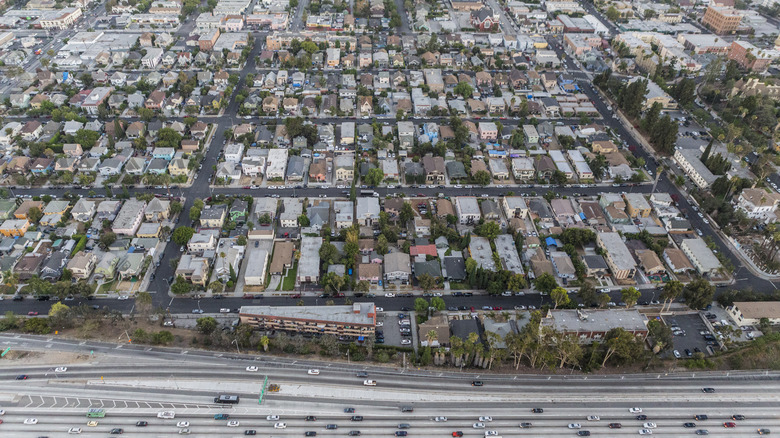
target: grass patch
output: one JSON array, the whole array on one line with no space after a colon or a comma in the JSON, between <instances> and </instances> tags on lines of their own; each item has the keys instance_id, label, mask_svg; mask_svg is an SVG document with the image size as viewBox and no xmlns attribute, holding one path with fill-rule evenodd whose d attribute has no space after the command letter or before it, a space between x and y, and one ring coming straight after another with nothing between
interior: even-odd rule
<instances>
[{"instance_id":1,"label":"grass patch","mask_svg":"<svg viewBox=\"0 0 780 438\"><path fill-rule=\"evenodd\" d=\"M105 283L101 284L100 288L94 293L98 294L107 293L113 291L115 286L116 280L112 280L112 281Z\"/></svg>"},{"instance_id":2,"label":"grass patch","mask_svg":"<svg viewBox=\"0 0 780 438\"><path fill-rule=\"evenodd\" d=\"M294 290L296 277L297 277L298 262L296 261L293 267L288 271L288 275L283 278L282 285L282 290L286 291L290 291Z\"/></svg>"},{"instance_id":3,"label":"grass patch","mask_svg":"<svg viewBox=\"0 0 780 438\"><path fill-rule=\"evenodd\" d=\"M455 291L464 290L470 290L471 288L467 283L450 281L450 289Z\"/></svg>"}]
</instances>

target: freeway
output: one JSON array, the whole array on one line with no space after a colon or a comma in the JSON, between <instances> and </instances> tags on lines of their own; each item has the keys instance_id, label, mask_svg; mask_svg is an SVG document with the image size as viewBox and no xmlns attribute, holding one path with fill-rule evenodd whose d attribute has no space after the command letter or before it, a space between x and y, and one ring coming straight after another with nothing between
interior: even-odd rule
<instances>
[{"instance_id":1,"label":"freeway","mask_svg":"<svg viewBox=\"0 0 780 438\"><path fill-rule=\"evenodd\" d=\"M213 352L140 347L67 340L36 336L0 335L0 343L21 342L30 350L81 352L94 348L95 355L87 362L67 364L68 370L56 374L51 366L22 366L10 363L0 368L0 381L4 382L0 405L5 412L0 430L16 437L64 434L72 427L80 427L85 435L107 434L115 427L138 436L177 435L179 422L185 422L194 435L211 436L255 430L261 436L300 436L307 431L316 431L318 436L346 435L349 430L361 430L361 436L391 436L396 430L408 430L410 436L450 436L452 431L463 431L466 437L484 436L484 430L496 430L503 436L576 436L567 424L576 423L600 436L625 436L627 432L635 435L645 422L655 422L654 434L664 436L691 435L697 427L719 436L754 436L758 428L780 429L780 417L776 410L780 382L776 373L701 373L602 376L482 374L444 369L420 370L321 362L248 355L218 355ZM242 398L238 405L215 405L212 398L219 393L239 394ZM264 376L282 388L278 393L265 393L262 404L256 403ZM103 408L107 415L94 426L87 426L86 409ZM355 372L364 371L379 384L375 387L365 387ZM213 415L226 413L239 424L233 427ZM157 419L156 413L162 411L175 411L175 419ZM641 407L648 419L637 419L632 407ZM484 429L472 427L483 416L489 416ZM305 370L316 367L321 371L319 375L308 375ZM723 422L735 421L736 428L723 428ZM485 386L472 387L470 381L480 379ZM622 429L609 429L608 423L621 423ZM28 380L15 380L19 373L27 373ZM276 422L286 423L285 429L273 429ZM401 412L400 406L411 406L414 412ZM696 423L695 429L682 427L687 421ZM715 393L704 393L703 387L715 387ZM37 424L23 424L27 418L37 419ZM248 365L258 366L257 372L246 371ZM731 420L735 414L745 415L744 420ZM695 420L693 416L705 414L709 419ZM532 408L543 408L543 413L532 413ZM147 421L147 426L136 426L136 421ZM530 428L519 428L520 423L531 423ZM591 415L600 416L599 420L586 420ZM269 415L279 415L279 419L265 419ZM446 421L434 421L439 416L446 416ZM214 369L219 369L219 378L214 378ZM343 412L349 406L354 412ZM399 429L401 423L409 428Z\"/></svg>"}]
</instances>

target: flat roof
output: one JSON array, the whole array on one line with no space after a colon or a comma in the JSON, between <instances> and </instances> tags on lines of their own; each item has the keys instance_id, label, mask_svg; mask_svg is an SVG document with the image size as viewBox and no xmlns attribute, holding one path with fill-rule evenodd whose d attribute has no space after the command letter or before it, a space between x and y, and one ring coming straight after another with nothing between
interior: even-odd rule
<instances>
[{"instance_id":1,"label":"flat roof","mask_svg":"<svg viewBox=\"0 0 780 438\"><path fill-rule=\"evenodd\" d=\"M557 330L563 332L606 332L614 328L622 328L628 331L642 331L647 330L646 325L647 321L646 317L637 310L633 309L593 310L573 310L564 309L549 311L548 316L543 319L543 324L554 327Z\"/></svg>"},{"instance_id":2,"label":"flat roof","mask_svg":"<svg viewBox=\"0 0 780 438\"><path fill-rule=\"evenodd\" d=\"M375 303L357 303L348 306L241 306L240 311L240 316L251 317L262 317L268 319L282 318L287 319L319 321L323 323L338 324L365 325L375 326Z\"/></svg>"}]
</instances>

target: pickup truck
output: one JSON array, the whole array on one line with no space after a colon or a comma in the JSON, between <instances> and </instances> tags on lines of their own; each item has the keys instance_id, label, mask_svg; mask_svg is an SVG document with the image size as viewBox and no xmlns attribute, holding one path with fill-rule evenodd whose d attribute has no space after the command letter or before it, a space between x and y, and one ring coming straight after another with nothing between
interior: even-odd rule
<instances>
[{"instance_id":1,"label":"pickup truck","mask_svg":"<svg viewBox=\"0 0 780 438\"><path fill-rule=\"evenodd\" d=\"M175 413L171 411L161 411L163 412L158 412L157 417L158 418L167 419L171 419L175 418Z\"/></svg>"}]
</instances>

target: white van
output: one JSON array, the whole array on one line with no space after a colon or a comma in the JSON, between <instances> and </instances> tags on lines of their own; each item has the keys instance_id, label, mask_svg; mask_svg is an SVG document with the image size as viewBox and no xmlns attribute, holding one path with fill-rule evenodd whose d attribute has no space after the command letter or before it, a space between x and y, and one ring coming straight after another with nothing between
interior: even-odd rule
<instances>
[{"instance_id":1,"label":"white van","mask_svg":"<svg viewBox=\"0 0 780 438\"><path fill-rule=\"evenodd\" d=\"M364 386L375 386L377 385L377 381L375 380L366 380L363 382Z\"/></svg>"},{"instance_id":2,"label":"white van","mask_svg":"<svg viewBox=\"0 0 780 438\"><path fill-rule=\"evenodd\" d=\"M163 412L158 412L157 417L158 418L167 419L171 419L175 418L175 413L172 411L161 411Z\"/></svg>"}]
</instances>

